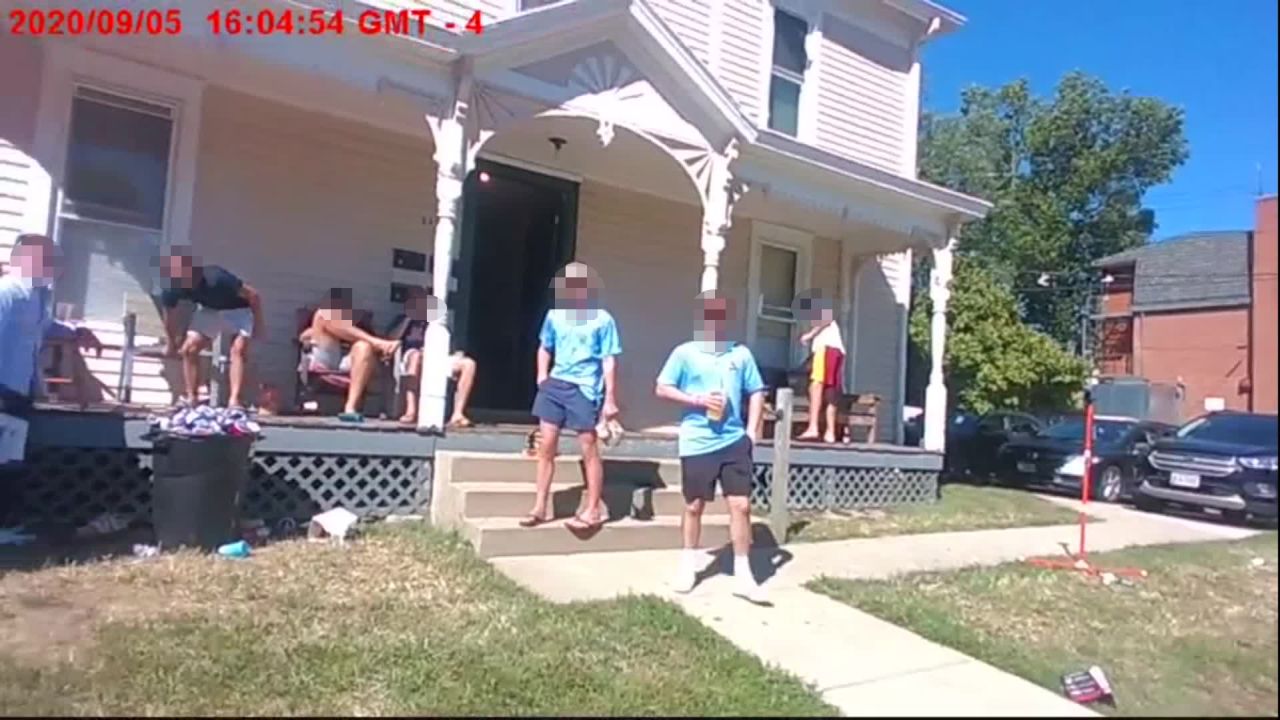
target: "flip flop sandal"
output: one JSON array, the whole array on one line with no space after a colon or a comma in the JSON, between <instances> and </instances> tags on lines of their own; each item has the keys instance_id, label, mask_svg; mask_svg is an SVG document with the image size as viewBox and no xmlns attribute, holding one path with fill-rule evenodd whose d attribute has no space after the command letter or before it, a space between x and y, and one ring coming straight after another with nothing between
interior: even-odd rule
<instances>
[{"instance_id":1,"label":"flip flop sandal","mask_svg":"<svg viewBox=\"0 0 1280 720\"><path fill-rule=\"evenodd\" d=\"M538 516L531 513L519 521L519 526L523 528L534 528L547 523L551 521L547 518Z\"/></svg>"},{"instance_id":2,"label":"flip flop sandal","mask_svg":"<svg viewBox=\"0 0 1280 720\"><path fill-rule=\"evenodd\" d=\"M357 412L353 412L351 413L342 413L337 416L337 419L341 422L356 424L364 423L364 418L362 414Z\"/></svg>"},{"instance_id":3,"label":"flip flop sandal","mask_svg":"<svg viewBox=\"0 0 1280 720\"><path fill-rule=\"evenodd\" d=\"M585 520L581 514L576 514L565 523L566 527L572 531L579 532L592 532L600 529L605 524L605 518L602 513L600 518L593 522Z\"/></svg>"},{"instance_id":4,"label":"flip flop sandal","mask_svg":"<svg viewBox=\"0 0 1280 720\"><path fill-rule=\"evenodd\" d=\"M527 456L536 456L539 448L539 429L531 430L526 437L524 451Z\"/></svg>"}]
</instances>

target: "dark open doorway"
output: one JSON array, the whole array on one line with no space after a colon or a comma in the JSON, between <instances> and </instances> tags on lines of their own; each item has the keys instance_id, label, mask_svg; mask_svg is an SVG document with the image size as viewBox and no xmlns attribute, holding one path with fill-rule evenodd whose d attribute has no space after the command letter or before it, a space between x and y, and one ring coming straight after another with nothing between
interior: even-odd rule
<instances>
[{"instance_id":1,"label":"dark open doorway","mask_svg":"<svg viewBox=\"0 0 1280 720\"><path fill-rule=\"evenodd\" d=\"M541 322L552 301L551 281L557 271L573 258L576 237L578 185L573 182L482 160L468 178L464 191L461 243L460 302L457 319L459 346L475 359L479 370L471 404L477 419L496 421L528 421L534 394L536 353Z\"/></svg>"}]
</instances>

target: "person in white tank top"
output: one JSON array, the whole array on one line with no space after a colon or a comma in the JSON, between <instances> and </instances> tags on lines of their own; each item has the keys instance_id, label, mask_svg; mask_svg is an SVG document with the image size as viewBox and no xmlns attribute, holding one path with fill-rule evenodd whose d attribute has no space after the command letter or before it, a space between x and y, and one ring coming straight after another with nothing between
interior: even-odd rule
<instances>
[{"instance_id":1,"label":"person in white tank top","mask_svg":"<svg viewBox=\"0 0 1280 720\"><path fill-rule=\"evenodd\" d=\"M809 421L806 430L798 436L797 440L837 442L837 404L843 392L842 379L846 351L838 324L835 320L833 308L828 307L816 308L812 327L801 336L800 342L810 344L811 356L811 367L809 373ZM820 428L820 419L825 419L825 433Z\"/></svg>"}]
</instances>

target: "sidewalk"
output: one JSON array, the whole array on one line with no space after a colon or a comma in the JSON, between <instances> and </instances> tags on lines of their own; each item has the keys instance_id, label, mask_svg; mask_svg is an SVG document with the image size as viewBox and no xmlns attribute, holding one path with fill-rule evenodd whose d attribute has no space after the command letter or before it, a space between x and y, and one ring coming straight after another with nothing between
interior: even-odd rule
<instances>
[{"instance_id":1,"label":"sidewalk","mask_svg":"<svg viewBox=\"0 0 1280 720\"><path fill-rule=\"evenodd\" d=\"M785 549L758 552L752 561L757 577L766 579L774 608L758 608L730 595L730 579L718 569L728 567L728 557L708 555L707 577L689 596L674 595L665 584L677 561L677 551L581 554L572 556L500 558L494 565L521 584L556 602L605 599L625 594L652 594L670 599L741 648L810 682L845 715L1086 716L1092 712L1040 687L802 587L821 575L853 579L883 578L897 573L999 564L1039 555L1061 555L1064 543L1074 550L1079 539L1077 525L891 537L789 545ZM1105 521L1088 526L1088 549L1102 552L1127 546L1237 539L1254 534L1250 530L1139 512L1122 507L1090 503L1089 514ZM1049 498L1071 507L1074 501Z\"/></svg>"}]
</instances>

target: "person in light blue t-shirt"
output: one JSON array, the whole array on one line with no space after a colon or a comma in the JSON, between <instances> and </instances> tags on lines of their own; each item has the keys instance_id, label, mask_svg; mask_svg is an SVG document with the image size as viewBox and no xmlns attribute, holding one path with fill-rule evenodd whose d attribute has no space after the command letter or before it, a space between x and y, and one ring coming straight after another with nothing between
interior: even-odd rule
<instances>
[{"instance_id":1,"label":"person in light blue t-shirt","mask_svg":"<svg viewBox=\"0 0 1280 720\"><path fill-rule=\"evenodd\" d=\"M749 556L751 540L750 507L753 473L752 449L758 437L763 412L764 384L753 355L746 346L724 339L734 309L730 301L711 292L699 295L695 340L676 346L657 377L656 395L683 405L678 441L682 470L682 488L686 504L682 525L684 551L673 587L680 592L690 592L696 584L702 519L706 503L713 500L717 481L728 505L734 558L735 593L755 603L764 603L763 589L756 583L750 569Z\"/></svg>"},{"instance_id":2,"label":"person in light blue t-shirt","mask_svg":"<svg viewBox=\"0 0 1280 720\"><path fill-rule=\"evenodd\" d=\"M537 362L538 391L531 410L539 419L538 467L534 508L520 524L526 528L548 522L548 505L560 430L565 427L577 433L581 445L586 483L586 499L583 509L567 523L571 530L591 531L599 528L606 516L601 505L603 470L596 429L599 422L615 418L619 413L616 396L616 358L622 351L616 324L612 316L598 304L599 283L590 267L580 263L570 263L555 279L556 306L547 313L541 330Z\"/></svg>"}]
</instances>

